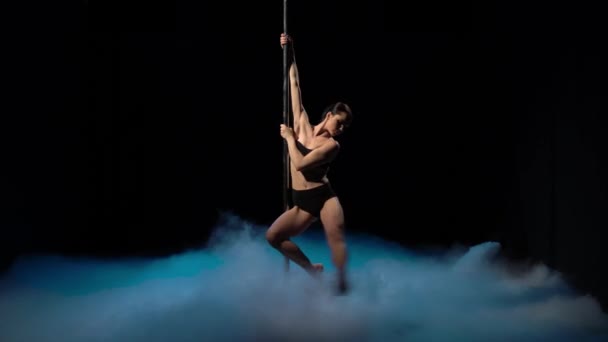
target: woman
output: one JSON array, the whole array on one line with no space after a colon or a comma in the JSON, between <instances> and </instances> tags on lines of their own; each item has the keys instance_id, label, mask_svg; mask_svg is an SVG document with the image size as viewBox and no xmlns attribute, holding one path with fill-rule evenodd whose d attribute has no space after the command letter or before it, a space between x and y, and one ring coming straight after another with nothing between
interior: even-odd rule
<instances>
[{"instance_id":1,"label":"woman","mask_svg":"<svg viewBox=\"0 0 608 342\"><path fill-rule=\"evenodd\" d=\"M308 115L302 104L298 72L293 52L293 42L287 34L281 34L280 40L282 48L290 48L289 80L293 115L293 128L281 124L279 133L286 141L290 158L290 166L293 207L278 217L267 231L266 238L270 244L313 276L319 275L323 270L323 264L313 264L296 244L290 238L304 232L317 218L321 220L332 255L332 260L337 269L337 289L340 294L345 294L348 288L346 274L347 249L344 234L344 213L338 197L334 192L327 177L327 173L330 162L335 158L340 149L340 145L334 138L340 135L352 120L352 111L346 103L338 102L328 107L323 113L320 122L313 126L309 121Z\"/></svg>"}]
</instances>

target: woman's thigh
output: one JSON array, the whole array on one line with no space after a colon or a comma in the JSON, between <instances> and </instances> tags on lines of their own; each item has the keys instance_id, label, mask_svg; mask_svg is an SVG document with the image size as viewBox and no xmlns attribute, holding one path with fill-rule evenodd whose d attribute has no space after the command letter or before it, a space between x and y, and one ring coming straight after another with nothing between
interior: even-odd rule
<instances>
[{"instance_id":1,"label":"woman's thigh","mask_svg":"<svg viewBox=\"0 0 608 342\"><path fill-rule=\"evenodd\" d=\"M338 197L332 197L326 201L321 211L320 218L326 234L328 238L333 239L341 239L343 238L345 222L343 209L339 201Z\"/></svg>"},{"instance_id":2,"label":"woman's thigh","mask_svg":"<svg viewBox=\"0 0 608 342\"><path fill-rule=\"evenodd\" d=\"M293 207L282 214L275 220L268 230L267 235L275 236L279 236L284 238L288 238L299 234L306 230L316 219L314 216L296 207Z\"/></svg>"}]
</instances>

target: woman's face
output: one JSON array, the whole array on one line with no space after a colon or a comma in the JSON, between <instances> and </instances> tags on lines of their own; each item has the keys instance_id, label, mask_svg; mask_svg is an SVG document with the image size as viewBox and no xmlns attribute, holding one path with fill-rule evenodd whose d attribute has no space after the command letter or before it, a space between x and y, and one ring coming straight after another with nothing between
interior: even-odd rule
<instances>
[{"instance_id":1,"label":"woman's face","mask_svg":"<svg viewBox=\"0 0 608 342\"><path fill-rule=\"evenodd\" d=\"M331 111L328 115L328 121L325 127L332 137L338 136L343 133L346 127L347 115L346 113L340 112L334 115Z\"/></svg>"}]
</instances>

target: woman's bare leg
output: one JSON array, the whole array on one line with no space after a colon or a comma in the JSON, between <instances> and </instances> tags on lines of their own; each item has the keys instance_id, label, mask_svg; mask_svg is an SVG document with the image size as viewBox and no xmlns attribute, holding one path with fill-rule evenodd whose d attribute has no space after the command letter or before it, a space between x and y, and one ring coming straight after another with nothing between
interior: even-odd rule
<instances>
[{"instance_id":1,"label":"woman's bare leg","mask_svg":"<svg viewBox=\"0 0 608 342\"><path fill-rule=\"evenodd\" d=\"M315 221L315 217L295 207L288 210L278 217L266 232L266 238L271 245L278 250L285 256L297 264L312 275L317 275L324 267L320 264L312 264L307 256L303 252L290 238L303 232Z\"/></svg>"},{"instance_id":2,"label":"woman's bare leg","mask_svg":"<svg viewBox=\"0 0 608 342\"><path fill-rule=\"evenodd\" d=\"M348 286L346 272L346 265L348 256L344 233L345 224L342 207L337 197L330 198L332 199L327 200L321 212L321 219L325 232L328 244L331 251L332 261L337 269L338 293L343 294L348 291Z\"/></svg>"}]
</instances>

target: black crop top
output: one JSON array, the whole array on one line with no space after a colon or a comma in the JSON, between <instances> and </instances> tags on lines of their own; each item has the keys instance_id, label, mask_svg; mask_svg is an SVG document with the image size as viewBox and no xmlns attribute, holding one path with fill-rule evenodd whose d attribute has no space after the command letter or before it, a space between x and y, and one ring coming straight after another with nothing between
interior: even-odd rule
<instances>
[{"instance_id":1,"label":"black crop top","mask_svg":"<svg viewBox=\"0 0 608 342\"><path fill-rule=\"evenodd\" d=\"M314 182L322 182L329 168L330 164L329 163L325 163L320 165L303 170L302 173L307 181ZM311 152L312 150L304 146L303 144L296 140L296 145L298 149L304 156Z\"/></svg>"}]
</instances>

